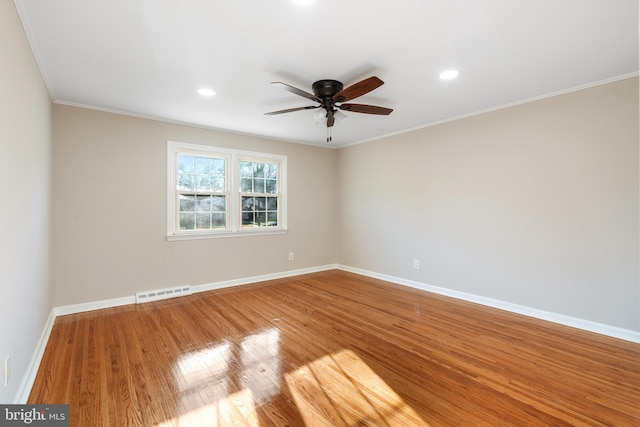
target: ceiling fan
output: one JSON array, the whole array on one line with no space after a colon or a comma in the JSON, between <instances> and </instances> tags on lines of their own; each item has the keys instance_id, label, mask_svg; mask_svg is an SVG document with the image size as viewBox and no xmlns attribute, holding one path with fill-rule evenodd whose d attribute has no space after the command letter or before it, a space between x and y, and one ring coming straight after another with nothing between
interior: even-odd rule
<instances>
[{"instance_id":1,"label":"ceiling fan","mask_svg":"<svg viewBox=\"0 0 640 427\"><path fill-rule=\"evenodd\" d=\"M307 92L282 82L272 82L272 84L277 84L282 85L285 90L313 101L319 103L319 105L300 107L276 111L265 113L265 115L275 115L303 110L323 108L326 110L326 123L328 130L327 142L331 141L330 128L334 126L335 122L335 115L338 110L378 115L389 115L393 109L383 107L361 104L346 103L346 102L366 94L381 86L384 82L375 75L345 88L341 82L327 79L316 81L312 86L313 94Z\"/></svg>"}]
</instances>

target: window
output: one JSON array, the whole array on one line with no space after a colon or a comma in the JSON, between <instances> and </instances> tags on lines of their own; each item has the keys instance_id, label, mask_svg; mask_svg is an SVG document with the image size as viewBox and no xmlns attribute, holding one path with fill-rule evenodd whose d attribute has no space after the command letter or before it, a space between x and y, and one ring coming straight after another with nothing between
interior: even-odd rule
<instances>
[{"instance_id":1,"label":"window","mask_svg":"<svg viewBox=\"0 0 640 427\"><path fill-rule=\"evenodd\" d=\"M169 141L168 146L168 183L167 234L169 240L280 233L286 232L286 156L225 149Z\"/></svg>"}]
</instances>

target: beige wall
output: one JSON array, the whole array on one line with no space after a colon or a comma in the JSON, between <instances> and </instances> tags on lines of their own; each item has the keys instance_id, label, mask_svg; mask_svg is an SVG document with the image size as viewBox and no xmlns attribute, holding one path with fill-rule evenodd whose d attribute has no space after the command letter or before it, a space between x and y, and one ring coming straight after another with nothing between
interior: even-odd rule
<instances>
[{"instance_id":1,"label":"beige wall","mask_svg":"<svg viewBox=\"0 0 640 427\"><path fill-rule=\"evenodd\" d=\"M0 227L0 369L0 403L12 403L15 399L51 309L48 277L49 191L50 157L50 125L51 101L36 64L14 5L13 1L0 1L0 12ZM11 378L7 388L2 385L4 361L11 356Z\"/></svg>"},{"instance_id":2,"label":"beige wall","mask_svg":"<svg viewBox=\"0 0 640 427\"><path fill-rule=\"evenodd\" d=\"M640 330L638 142L638 79L629 79L339 150L284 143L59 105L53 109L53 301L56 306L134 295L138 291L187 283L196 285L336 263L632 330ZM285 154L289 157L289 231L286 235L166 242L166 140ZM294 263L286 259L290 250L297 254ZM420 259L421 269L413 270L412 260Z\"/></svg>"},{"instance_id":3,"label":"beige wall","mask_svg":"<svg viewBox=\"0 0 640 427\"><path fill-rule=\"evenodd\" d=\"M353 267L610 325L640 331L639 228L638 78L633 78L444 124L339 150L340 195L339 262ZM420 259L420 270L412 269L412 259Z\"/></svg>"},{"instance_id":4,"label":"beige wall","mask_svg":"<svg viewBox=\"0 0 640 427\"><path fill-rule=\"evenodd\" d=\"M53 254L52 259L53 301L55 306L97 301L132 295L139 291L162 288L184 284L198 285L336 263L336 150L278 142L55 104L53 111ZM179 241L166 241L166 149L168 140L288 155L288 234L282 235ZM295 252L295 261L288 261L289 251Z\"/></svg>"}]
</instances>

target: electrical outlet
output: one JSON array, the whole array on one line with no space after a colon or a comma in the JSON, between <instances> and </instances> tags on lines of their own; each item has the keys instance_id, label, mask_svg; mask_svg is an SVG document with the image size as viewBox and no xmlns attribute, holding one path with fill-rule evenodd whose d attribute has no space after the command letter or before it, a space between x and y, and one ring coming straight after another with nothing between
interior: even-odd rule
<instances>
[{"instance_id":1,"label":"electrical outlet","mask_svg":"<svg viewBox=\"0 0 640 427\"><path fill-rule=\"evenodd\" d=\"M8 386L10 379L10 378L11 359L9 355L5 360L4 367L4 387Z\"/></svg>"},{"instance_id":2,"label":"electrical outlet","mask_svg":"<svg viewBox=\"0 0 640 427\"><path fill-rule=\"evenodd\" d=\"M413 261L413 267L414 269L418 269L420 268L420 264L419 260L415 259Z\"/></svg>"},{"instance_id":3,"label":"electrical outlet","mask_svg":"<svg viewBox=\"0 0 640 427\"><path fill-rule=\"evenodd\" d=\"M293 261L294 259L294 253L292 252L290 252L288 256L289 261Z\"/></svg>"}]
</instances>

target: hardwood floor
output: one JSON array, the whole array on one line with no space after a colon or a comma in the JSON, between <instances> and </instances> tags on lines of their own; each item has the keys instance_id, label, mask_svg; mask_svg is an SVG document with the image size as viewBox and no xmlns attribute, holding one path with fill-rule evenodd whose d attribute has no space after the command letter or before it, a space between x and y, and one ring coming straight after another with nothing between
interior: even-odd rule
<instances>
[{"instance_id":1,"label":"hardwood floor","mask_svg":"<svg viewBox=\"0 0 640 427\"><path fill-rule=\"evenodd\" d=\"M28 403L69 403L72 426L237 426L566 426L640 426L640 345L339 271L329 271L161 301L71 315L57 318Z\"/></svg>"}]
</instances>

